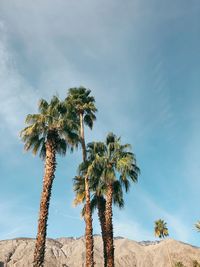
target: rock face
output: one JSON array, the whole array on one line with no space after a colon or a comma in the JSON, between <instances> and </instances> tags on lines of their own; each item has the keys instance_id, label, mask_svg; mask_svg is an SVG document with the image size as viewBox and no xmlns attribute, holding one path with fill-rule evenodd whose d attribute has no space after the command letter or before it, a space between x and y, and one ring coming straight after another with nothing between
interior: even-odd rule
<instances>
[{"instance_id":1,"label":"rock face","mask_svg":"<svg viewBox=\"0 0 200 267\"><path fill-rule=\"evenodd\" d=\"M193 260L196 260L200 262L200 248L195 247L171 239L160 242L137 242L122 238L115 238L115 262L116 267L171 267L169 262L168 253L168 249L173 263L180 261L187 267L192 267ZM84 238L60 238L58 239L48 239L46 249L45 267L84 267L85 251ZM32 265L34 245L34 239L22 238L17 239L0 241L0 267L31 267ZM103 265L102 241L100 236L95 236L95 247L94 252L96 265L94 267L102 267Z\"/></svg>"}]
</instances>

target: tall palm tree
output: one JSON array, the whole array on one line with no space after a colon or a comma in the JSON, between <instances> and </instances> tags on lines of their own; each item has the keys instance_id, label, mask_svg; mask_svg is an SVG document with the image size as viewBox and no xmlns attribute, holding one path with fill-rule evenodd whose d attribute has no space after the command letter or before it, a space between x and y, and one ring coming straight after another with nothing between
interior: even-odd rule
<instances>
[{"instance_id":1,"label":"tall palm tree","mask_svg":"<svg viewBox=\"0 0 200 267\"><path fill-rule=\"evenodd\" d=\"M87 154L85 142L84 125L85 125L92 129L93 123L96 119L95 113L97 110L95 106L95 101L94 97L90 95L91 90L87 89L83 87L77 88L70 88L68 94L67 98L65 99L67 107L69 107L72 113L76 115L79 119L79 135L82 148L82 152L83 162L86 163L87 159ZM94 267L94 255L93 251L94 243L93 238L92 215L90 205L90 196L89 179L88 175L85 175L85 192L86 204L85 208L86 212L84 217L86 226L85 230L86 250L86 267Z\"/></svg>"},{"instance_id":2,"label":"tall palm tree","mask_svg":"<svg viewBox=\"0 0 200 267\"><path fill-rule=\"evenodd\" d=\"M104 259L104 266L107 266L107 254L106 247L107 244L106 239L106 224L105 217L106 201L105 197L106 191L106 185L100 178L102 171L101 169L97 168L96 164L91 160L87 168L90 169L90 189L92 193L91 198L91 209L93 213L95 209L97 209L101 230L103 243ZM75 202L74 200L75 205L85 202L85 185L83 180L83 176L84 168L80 171L81 176L76 176L74 179L74 190L76 193ZM124 208L124 204L123 193L121 185L119 181L115 181L113 185L114 189L113 198L113 204L120 208ZM90 154L96 152L94 148L102 143L91 143L87 145L89 148L88 152L89 152L88 158L93 158ZM85 204L82 210L83 217L85 213ZM80 170L81 168L83 166L80 166ZM91 168L93 169L91 172Z\"/></svg>"},{"instance_id":3,"label":"tall palm tree","mask_svg":"<svg viewBox=\"0 0 200 267\"><path fill-rule=\"evenodd\" d=\"M156 237L160 237L158 238L162 239L166 238L168 235L169 237L168 227L167 229L167 224L164 220L160 219L156 221L155 220L154 232ZM172 263L172 261L170 255L168 245L167 248L168 256L171 267L173 266Z\"/></svg>"},{"instance_id":4,"label":"tall palm tree","mask_svg":"<svg viewBox=\"0 0 200 267\"><path fill-rule=\"evenodd\" d=\"M92 157L92 164L87 167L87 172L90 176L94 175L92 170L101 169L100 180L106 185L106 189L105 196L106 194L105 217L105 226L106 238L105 236L106 244L106 261L107 267L114 267L114 253L113 234L112 211L113 197L115 188L114 187L117 180L123 188L124 187L127 193L130 186L130 181L136 182L138 177L139 172L139 168L137 167L136 160L134 154L130 150L131 148L129 144L121 145L121 140L112 133L107 134L106 143L101 143L101 153L94 153L94 157Z\"/></svg>"},{"instance_id":5,"label":"tall palm tree","mask_svg":"<svg viewBox=\"0 0 200 267\"><path fill-rule=\"evenodd\" d=\"M51 193L56 167L56 154L65 155L67 148L72 148L78 143L78 135L76 130L76 126L64 106L60 101L58 97L54 96L50 102L50 103L43 99L39 102L39 114L30 114L27 116L25 121L28 126L21 131L20 135L25 144L24 147L26 151L32 150L33 154L37 154L39 152L40 157L45 161L45 166L43 182L43 187L41 196L37 235L36 240L33 266L38 267L43 266L44 262L47 225L48 216Z\"/></svg>"},{"instance_id":6,"label":"tall palm tree","mask_svg":"<svg viewBox=\"0 0 200 267\"><path fill-rule=\"evenodd\" d=\"M105 182L107 186L106 195L106 207L105 211L106 231L106 237L107 247L106 245L107 253L107 267L114 267L114 252L113 229L113 225L112 218L113 214L112 207L112 202L114 191L114 185L115 181L119 181L122 187L124 187L126 192L129 190L130 185L130 181L137 182L138 175L139 173L139 169L136 163L135 155L130 151L132 147L128 144L122 145L121 143L121 139L114 134L113 133L109 133L106 138L104 156L97 160L103 164L103 171L101 175L101 179Z\"/></svg>"}]
</instances>

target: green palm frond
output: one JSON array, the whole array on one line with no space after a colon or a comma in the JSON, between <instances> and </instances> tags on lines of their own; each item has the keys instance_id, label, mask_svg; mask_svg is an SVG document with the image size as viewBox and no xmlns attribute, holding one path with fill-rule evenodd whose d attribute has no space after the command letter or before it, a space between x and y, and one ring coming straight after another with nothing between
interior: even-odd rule
<instances>
[{"instance_id":1,"label":"green palm frond","mask_svg":"<svg viewBox=\"0 0 200 267\"><path fill-rule=\"evenodd\" d=\"M66 106L70 109L72 114L74 114L74 119L76 116L76 120L78 121L80 112L82 114L83 114L84 123L90 128L94 127L93 126L93 123L96 119L95 113L97 112L97 108L95 106L95 100L93 96L90 96L91 90L85 88L81 86L82 87L74 88L70 88L68 91L68 95L65 101Z\"/></svg>"},{"instance_id":2,"label":"green palm frond","mask_svg":"<svg viewBox=\"0 0 200 267\"><path fill-rule=\"evenodd\" d=\"M40 101L39 99L38 108L40 113L42 114L46 114L49 106L49 104L45 99L41 99Z\"/></svg>"},{"instance_id":3,"label":"green palm frond","mask_svg":"<svg viewBox=\"0 0 200 267\"><path fill-rule=\"evenodd\" d=\"M91 113L92 114L88 113L90 114L86 114L84 117L84 121L85 125L87 125L91 130L93 127L93 123L96 119L96 116L95 115Z\"/></svg>"},{"instance_id":4,"label":"green palm frond","mask_svg":"<svg viewBox=\"0 0 200 267\"><path fill-rule=\"evenodd\" d=\"M116 143L117 139L117 136L111 132L107 134L106 141L106 145L109 146L107 145L112 144Z\"/></svg>"},{"instance_id":5,"label":"green palm frond","mask_svg":"<svg viewBox=\"0 0 200 267\"><path fill-rule=\"evenodd\" d=\"M200 221L197 221L197 223L195 225L196 230L199 232L200 232Z\"/></svg>"},{"instance_id":6,"label":"green palm frond","mask_svg":"<svg viewBox=\"0 0 200 267\"><path fill-rule=\"evenodd\" d=\"M129 182L136 182L138 177L139 171L134 155L129 149L132 147L129 144L121 145L120 140L117 136L112 133L109 133L106 139L106 142L94 142L88 143L87 148L87 153L88 157L86 162L81 163L78 170L79 176L74 178L74 190L76 194L76 199L82 197L84 192L85 188L84 178L80 179L80 177L84 177L86 174L89 178L90 184L90 190L92 194L92 199L98 197L105 197L107 192L108 185L112 182L113 188L113 204L123 209L124 205L123 192L122 187L124 187L126 192L129 190L131 183ZM80 199L84 202L85 198Z\"/></svg>"},{"instance_id":7,"label":"green palm frond","mask_svg":"<svg viewBox=\"0 0 200 267\"><path fill-rule=\"evenodd\" d=\"M66 153L68 146L68 144L65 139L58 137L56 140L57 144L56 147L56 151L59 155L64 156Z\"/></svg>"},{"instance_id":8,"label":"green palm frond","mask_svg":"<svg viewBox=\"0 0 200 267\"><path fill-rule=\"evenodd\" d=\"M91 200L90 204L91 212L94 213L94 212L97 207L97 205L98 197L94 194Z\"/></svg>"},{"instance_id":9,"label":"green palm frond","mask_svg":"<svg viewBox=\"0 0 200 267\"><path fill-rule=\"evenodd\" d=\"M49 104L46 100L42 99L39 102L39 114L28 114L26 118L25 122L28 126L21 131L20 136L25 145L24 146L25 150L32 150L33 154L37 154L39 152L40 157L43 159L45 158L46 148L45 150L45 145L48 139L52 139L56 152L61 155L65 154L67 149L70 148L71 150L75 147L77 147L79 142L78 127L75 121L71 117L65 106L65 113L64 110L64 105L57 96L53 96Z\"/></svg>"},{"instance_id":10,"label":"green palm frond","mask_svg":"<svg viewBox=\"0 0 200 267\"><path fill-rule=\"evenodd\" d=\"M120 209L124 208L124 204L123 191L121 185L119 181L115 181L113 185L113 190L114 192L113 197L113 201L114 205L118 206Z\"/></svg>"},{"instance_id":11,"label":"green palm frond","mask_svg":"<svg viewBox=\"0 0 200 267\"><path fill-rule=\"evenodd\" d=\"M130 184L131 185L129 180L127 179L126 175L120 175L119 182L120 180L121 185L125 190L125 192L128 192L130 188Z\"/></svg>"},{"instance_id":12,"label":"green palm frond","mask_svg":"<svg viewBox=\"0 0 200 267\"><path fill-rule=\"evenodd\" d=\"M41 145L41 150L40 148L39 154L40 158L44 160L46 156L46 148L45 143L44 141Z\"/></svg>"}]
</instances>

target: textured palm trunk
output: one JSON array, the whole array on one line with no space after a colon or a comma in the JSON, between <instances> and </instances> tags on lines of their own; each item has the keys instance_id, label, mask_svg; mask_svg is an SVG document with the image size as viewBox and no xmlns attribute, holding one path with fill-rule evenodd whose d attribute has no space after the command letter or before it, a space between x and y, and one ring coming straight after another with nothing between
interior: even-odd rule
<instances>
[{"instance_id":1,"label":"textured palm trunk","mask_svg":"<svg viewBox=\"0 0 200 267\"><path fill-rule=\"evenodd\" d=\"M107 267L114 267L114 249L113 234L113 230L112 215L113 217L112 208L113 189L113 187L111 183L108 187L106 202L105 221L106 219L106 249L107 263Z\"/></svg>"},{"instance_id":2,"label":"textured palm trunk","mask_svg":"<svg viewBox=\"0 0 200 267\"><path fill-rule=\"evenodd\" d=\"M41 197L40 208L38 224L38 229L35 246L34 255L33 267L40 267L44 266L45 247L46 237L47 227L48 213L51 194L52 185L53 183L56 166L56 160L55 145L52 139L48 140L47 138L46 147L45 169L45 171L43 181L43 187Z\"/></svg>"},{"instance_id":3,"label":"textured palm trunk","mask_svg":"<svg viewBox=\"0 0 200 267\"><path fill-rule=\"evenodd\" d=\"M86 196L85 211L85 215L84 217L86 226L85 227L85 232L86 252L86 267L94 267L94 251L93 253L94 245L93 235L92 218L92 214L90 204L90 195L89 180L88 176L85 176L85 192ZM80 133L82 149L83 161L85 162L87 158L86 152L86 148L84 134L83 118L83 114L81 112L80 117Z\"/></svg>"},{"instance_id":4,"label":"textured palm trunk","mask_svg":"<svg viewBox=\"0 0 200 267\"><path fill-rule=\"evenodd\" d=\"M101 199L97 198L98 214L99 219L100 223L102 236L103 244L104 261L104 267L108 266L107 265L107 260L106 243L106 229L105 212L105 203L106 202L102 203Z\"/></svg>"}]
</instances>

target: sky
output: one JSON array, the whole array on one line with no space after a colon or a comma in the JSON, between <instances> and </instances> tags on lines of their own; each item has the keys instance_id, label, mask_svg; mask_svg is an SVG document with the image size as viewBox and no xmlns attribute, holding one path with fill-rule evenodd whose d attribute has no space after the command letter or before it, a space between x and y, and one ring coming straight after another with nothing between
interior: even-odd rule
<instances>
[{"instance_id":1,"label":"sky","mask_svg":"<svg viewBox=\"0 0 200 267\"><path fill-rule=\"evenodd\" d=\"M137 184L133 184L130 191L125 197L125 207L122 211L114 208L113 222L115 236L122 236L135 240L154 240L154 221L160 218L167 222L170 237L199 246L200 236L195 230L194 225L200 218L199 196L200 182L200 104L200 0L170 0L166 1L152 0L128 0L124 1L114 0L107 1L87 0L78 1L62 0L24 1L0 0L0 138L1 142L0 157L0 240L18 237L36 237L36 232L44 164L39 157L24 152L22 142L19 137L19 131L25 127L24 121L27 114L36 113L39 99L44 98L48 100L57 93L62 99L66 97L68 88L82 86L91 89L98 109L97 120L92 131L86 130L86 142L104 140L107 133L111 131L121 137L122 142L131 144L141 171ZM84 235L84 222L80 215L81 207L73 207L74 196L72 179L77 173L77 167L81 160L81 151L77 151L72 154L68 153L63 159L59 156L50 207L48 226L48 236L54 238L66 236L78 237ZM93 225L95 234L101 234L98 219L94 214Z\"/></svg>"}]
</instances>

